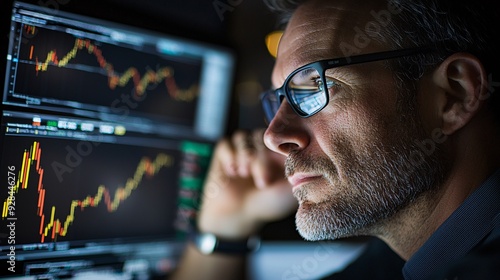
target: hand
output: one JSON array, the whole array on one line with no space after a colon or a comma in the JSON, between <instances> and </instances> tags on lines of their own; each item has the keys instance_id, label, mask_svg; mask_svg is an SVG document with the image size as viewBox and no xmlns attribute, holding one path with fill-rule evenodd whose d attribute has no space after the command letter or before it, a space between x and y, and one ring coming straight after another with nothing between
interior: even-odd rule
<instances>
[{"instance_id":1,"label":"hand","mask_svg":"<svg viewBox=\"0 0 500 280\"><path fill-rule=\"evenodd\" d=\"M284 176L284 157L267 149L263 142L263 130L257 130L251 133L245 132L238 132L230 139L225 139L219 142L215 150L205 185L200 214L198 218L198 226L200 231L213 233L221 237L230 238L245 238L257 232L264 223L284 218L297 208L297 203L292 194L292 188Z\"/></svg>"}]
</instances>

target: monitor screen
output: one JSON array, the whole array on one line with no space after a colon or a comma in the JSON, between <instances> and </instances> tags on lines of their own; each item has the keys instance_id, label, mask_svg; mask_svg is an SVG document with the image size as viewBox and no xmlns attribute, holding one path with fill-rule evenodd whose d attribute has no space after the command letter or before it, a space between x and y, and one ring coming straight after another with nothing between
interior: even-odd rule
<instances>
[{"instance_id":1,"label":"monitor screen","mask_svg":"<svg viewBox=\"0 0 500 280\"><path fill-rule=\"evenodd\" d=\"M184 238L192 223L199 203L200 193L214 143L225 132L235 59L231 51L223 47L171 36L86 16L22 2L13 2L10 22L8 50L1 55L5 69L2 98L0 145L0 195L2 214L0 222L1 275L26 275L49 277L89 276L98 273L126 276L163 274L173 268L181 250Z\"/></svg>"}]
</instances>

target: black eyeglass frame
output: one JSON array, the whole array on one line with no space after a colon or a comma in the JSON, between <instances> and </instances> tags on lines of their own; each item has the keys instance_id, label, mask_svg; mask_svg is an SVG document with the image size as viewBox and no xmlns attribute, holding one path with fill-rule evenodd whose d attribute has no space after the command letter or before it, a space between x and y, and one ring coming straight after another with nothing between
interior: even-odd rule
<instances>
[{"instance_id":1,"label":"black eyeglass frame","mask_svg":"<svg viewBox=\"0 0 500 280\"><path fill-rule=\"evenodd\" d=\"M265 98L270 94L274 93L280 105L283 96L285 97L295 113L304 118L310 117L316 114L325 108L329 102L329 93L325 74L327 70L334 68L362 63L366 63L402 57L431 52L433 50L429 48L411 48L409 49L403 49L379 52L346 57L322 60L314 62L301 66L288 75L283 84L280 88L273 90L268 90L261 95L261 101L268 123L275 117L277 111L273 113L272 118L269 118L270 113L267 112L272 109L266 109ZM291 79L299 72L310 68L314 69L320 74L320 78L324 86L324 92L326 100L325 104L318 109L311 113L305 114L292 102L292 98L287 90L287 86Z\"/></svg>"}]
</instances>

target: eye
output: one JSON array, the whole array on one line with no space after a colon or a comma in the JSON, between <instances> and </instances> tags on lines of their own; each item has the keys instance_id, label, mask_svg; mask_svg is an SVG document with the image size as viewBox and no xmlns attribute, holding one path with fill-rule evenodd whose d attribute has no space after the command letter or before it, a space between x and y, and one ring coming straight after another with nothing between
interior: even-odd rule
<instances>
[{"instance_id":1,"label":"eye","mask_svg":"<svg viewBox=\"0 0 500 280\"><path fill-rule=\"evenodd\" d=\"M335 86L340 86L340 84L333 80L328 78L326 78L327 86L328 90L329 89ZM315 82L317 86L319 91L325 90L324 89L324 85L322 79L318 77L318 78L315 79Z\"/></svg>"},{"instance_id":2,"label":"eye","mask_svg":"<svg viewBox=\"0 0 500 280\"><path fill-rule=\"evenodd\" d=\"M322 82L321 78L318 77L318 78L313 79L318 89L318 91L322 91L324 88L323 82Z\"/></svg>"},{"instance_id":3,"label":"eye","mask_svg":"<svg viewBox=\"0 0 500 280\"><path fill-rule=\"evenodd\" d=\"M316 69L312 68L307 68L299 71L290 77L286 85L286 89L289 94L306 94L315 94L325 91L325 86L322 79L320 73ZM326 88L330 89L338 84L336 80L331 78L326 77Z\"/></svg>"}]
</instances>

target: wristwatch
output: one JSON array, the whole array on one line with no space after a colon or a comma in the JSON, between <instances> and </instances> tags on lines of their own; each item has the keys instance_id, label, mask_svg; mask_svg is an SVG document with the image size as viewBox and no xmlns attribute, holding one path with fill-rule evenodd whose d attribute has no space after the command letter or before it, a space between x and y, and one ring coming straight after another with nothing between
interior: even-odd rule
<instances>
[{"instance_id":1,"label":"wristwatch","mask_svg":"<svg viewBox=\"0 0 500 280\"><path fill-rule=\"evenodd\" d=\"M201 253L206 255L214 253L230 254L237 255L243 255L252 252L256 251L260 246L260 238L256 236L252 236L247 239L236 240L224 239L219 238L211 233L201 233L197 232L192 239L194 244Z\"/></svg>"}]
</instances>

